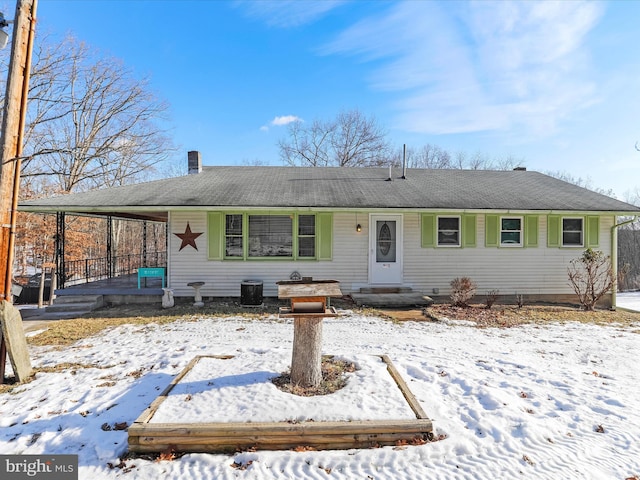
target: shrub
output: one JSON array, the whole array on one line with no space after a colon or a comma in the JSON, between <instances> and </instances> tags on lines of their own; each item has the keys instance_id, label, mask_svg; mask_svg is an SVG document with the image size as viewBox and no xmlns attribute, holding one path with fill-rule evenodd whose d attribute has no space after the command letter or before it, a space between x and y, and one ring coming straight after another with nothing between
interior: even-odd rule
<instances>
[{"instance_id":1,"label":"shrub","mask_svg":"<svg viewBox=\"0 0 640 480\"><path fill-rule=\"evenodd\" d=\"M496 289L494 290L487 291L485 304L487 309L491 309L492 307L498 299L499 295L499 290Z\"/></svg>"},{"instance_id":2,"label":"shrub","mask_svg":"<svg viewBox=\"0 0 640 480\"><path fill-rule=\"evenodd\" d=\"M451 281L450 285L451 287L451 293L450 295L453 306L462 307L468 307L470 300L474 297L477 286L469 277L458 277Z\"/></svg>"},{"instance_id":3,"label":"shrub","mask_svg":"<svg viewBox=\"0 0 640 480\"><path fill-rule=\"evenodd\" d=\"M593 311L597 302L608 292L612 290L615 286L615 277L610 257L606 255L601 251L587 248L579 258L571 260L568 269L569 282L577 296L584 310Z\"/></svg>"}]
</instances>

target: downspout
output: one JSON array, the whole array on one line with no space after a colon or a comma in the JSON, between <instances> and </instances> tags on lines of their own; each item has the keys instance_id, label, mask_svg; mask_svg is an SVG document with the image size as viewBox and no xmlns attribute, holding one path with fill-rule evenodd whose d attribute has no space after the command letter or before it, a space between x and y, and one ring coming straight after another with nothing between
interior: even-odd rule
<instances>
[{"instance_id":1,"label":"downspout","mask_svg":"<svg viewBox=\"0 0 640 480\"><path fill-rule=\"evenodd\" d=\"M631 219L618 224L614 224L611 228L611 263L615 280L616 280L614 287L612 290L612 309L615 310L617 305L617 274L618 276L617 260L618 254L617 256L618 246L617 242L618 232L618 228L625 225L632 223L638 220L639 216L635 216Z\"/></svg>"}]
</instances>

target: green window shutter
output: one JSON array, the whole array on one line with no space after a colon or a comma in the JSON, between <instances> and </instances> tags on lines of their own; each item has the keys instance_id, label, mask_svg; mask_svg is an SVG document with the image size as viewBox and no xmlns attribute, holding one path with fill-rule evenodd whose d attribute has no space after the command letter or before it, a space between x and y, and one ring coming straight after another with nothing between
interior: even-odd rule
<instances>
[{"instance_id":1,"label":"green window shutter","mask_svg":"<svg viewBox=\"0 0 640 480\"><path fill-rule=\"evenodd\" d=\"M224 214L220 212L209 212L207 220L208 240L208 258L211 260L221 260L223 257L224 231Z\"/></svg>"},{"instance_id":2,"label":"green window shutter","mask_svg":"<svg viewBox=\"0 0 640 480\"><path fill-rule=\"evenodd\" d=\"M524 247L538 247L538 215L526 215L524 222Z\"/></svg>"},{"instance_id":3,"label":"green window shutter","mask_svg":"<svg viewBox=\"0 0 640 480\"><path fill-rule=\"evenodd\" d=\"M485 215L485 246L490 247L497 247L499 243L499 215Z\"/></svg>"},{"instance_id":4,"label":"green window shutter","mask_svg":"<svg viewBox=\"0 0 640 480\"><path fill-rule=\"evenodd\" d=\"M333 218L331 213L316 213L316 220L317 256L318 260L332 260L332 242Z\"/></svg>"},{"instance_id":5,"label":"green window shutter","mask_svg":"<svg viewBox=\"0 0 640 480\"><path fill-rule=\"evenodd\" d=\"M421 247L424 248L435 247L436 229L436 216L433 214L423 214L421 217L422 226L421 224Z\"/></svg>"},{"instance_id":6,"label":"green window shutter","mask_svg":"<svg viewBox=\"0 0 640 480\"><path fill-rule=\"evenodd\" d=\"M561 227L561 220L560 216L556 215L547 215L547 247L560 247Z\"/></svg>"},{"instance_id":7,"label":"green window shutter","mask_svg":"<svg viewBox=\"0 0 640 480\"><path fill-rule=\"evenodd\" d=\"M599 232L600 228L598 216L586 216L586 247L591 248L595 247L599 247Z\"/></svg>"},{"instance_id":8,"label":"green window shutter","mask_svg":"<svg viewBox=\"0 0 640 480\"><path fill-rule=\"evenodd\" d=\"M463 240L462 245L464 247L476 247L476 215L472 214L467 215L463 215L462 220L462 236Z\"/></svg>"}]
</instances>

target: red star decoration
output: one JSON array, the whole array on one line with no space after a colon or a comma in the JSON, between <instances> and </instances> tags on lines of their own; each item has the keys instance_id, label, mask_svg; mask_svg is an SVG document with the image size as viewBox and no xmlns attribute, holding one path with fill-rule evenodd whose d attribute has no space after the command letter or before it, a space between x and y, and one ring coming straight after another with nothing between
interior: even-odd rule
<instances>
[{"instance_id":1,"label":"red star decoration","mask_svg":"<svg viewBox=\"0 0 640 480\"><path fill-rule=\"evenodd\" d=\"M188 222L184 233L173 233L181 239L181 245L178 251L180 251L187 246L192 246L196 250L198 250L195 239L200 236L204 232L198 233L192 232Z\"/></svg>"}]
</instances>

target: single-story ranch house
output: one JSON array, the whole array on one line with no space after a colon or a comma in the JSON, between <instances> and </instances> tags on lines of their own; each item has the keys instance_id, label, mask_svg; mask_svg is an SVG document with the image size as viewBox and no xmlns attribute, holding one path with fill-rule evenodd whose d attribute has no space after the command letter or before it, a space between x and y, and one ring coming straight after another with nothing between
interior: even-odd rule
<instances>
[{"instance_id":1,"label":"single-story ranch house","mask_svg":"<svg viewBox=\"0 0 640 480\"><path fill-rule=\"evenodd\" d=\"M602 251L616 260L616 232L624 217L640 215L640 208L536 172L519 169L507 171L316 167L236 166L202 167L199 152L189 152L189 174L181 177L23 202L21 211L124 216L168 221L167 284L177 296L194 296L189 283L201 280L203 297L239 296L241 282L252 278L263 282L265 296L277 296L277 281L288 280L294 271L304 277L338 280L344 295L374 287L406 287L422 294L447 296L453 278L467 276L477 283L479 296L496 289L503 295L523 294L528 300L576 301L567 276L568 263L589 247ZM607 301L616 301L614 291Z\"/></svg>"}]
</instances>

